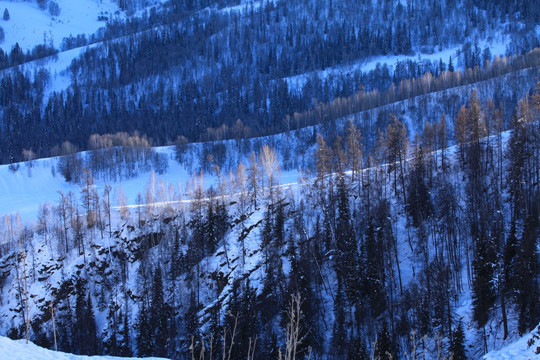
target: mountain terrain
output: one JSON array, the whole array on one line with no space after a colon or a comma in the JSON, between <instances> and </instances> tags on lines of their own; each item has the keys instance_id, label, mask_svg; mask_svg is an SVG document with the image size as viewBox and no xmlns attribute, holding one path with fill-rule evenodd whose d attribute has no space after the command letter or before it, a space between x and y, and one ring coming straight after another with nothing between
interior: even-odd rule
<instances>
[{"instance_id":1,"label":"mountain terrain","mask_svg":"<svg viewBox=\"0 0 540 360\"><path fill-rule=\"evenodd\" d=\"M540 48L540 4L536 1L335 1L85 0L81 2L39 0L35 1L0 1L0 126L0 328L0 351L24 358L34 352L45 358L76 358L81 355L137 357L251 359L385 359L389 358L478 359L533 358L538 355L540 230ZM29 340L49 351L5 338Z\"/></svg>"}]
</instances>

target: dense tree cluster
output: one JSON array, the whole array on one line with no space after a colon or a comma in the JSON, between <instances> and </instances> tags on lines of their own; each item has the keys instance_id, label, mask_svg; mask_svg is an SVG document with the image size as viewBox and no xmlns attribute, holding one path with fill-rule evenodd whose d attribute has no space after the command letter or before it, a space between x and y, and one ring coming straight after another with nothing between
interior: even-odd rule
<instances>
[{"instance_id":1,"label":"dense tree cluster","mask_svg":"<svg viewBox=\"0 0 540 360\"><path fill-rule=\"evenodd\" d=\"M30 150L38 156L68 154L63 150L66 140L78 149L93 149L92 136L106 136L113 131L137 133L142 127L148 142L155 145L171 142L185 144L190 140L182 135L186 127L193 127L195 123L177 120L184 117L175 101L162 103L158 109L148 107L143 96L139 104L127 103L121 93L115 106L111 107L103 101L105 94L100 91L96 94L84 97L80 87L76 86L66 92L53 94L42 111L41 100L50 81L50 73L44 69L37 71L32 79L18 70L2 79L0 85L0 101L4 116L0 134L5 140L0 145L0 157L4 163L11 163L25 159L24 150ZM540 53L536 50L525 55L511 58L500 58L484 67L452 72L444 71L434 78L430 72L418 78L401 80L398 86L391 86L383 92L361 90L350 96L336 98L328 103L317 103L312 109L283 115L276 128L259 128L248 117L243 120L238 119L230 126L223 124L214 128L205 126L204 121L197 123L201 134L194 138L202 140L242 139L283 130L288 131L316 124L335 129L335 120L363 111L372 110L368 113L359 114L363 117L362 130L366 135L365 144L369 149L373 146L377 131L388 124L387 110L378 110L379 107L393 103L394 111L414 111L418 117L428 116L431 111L441 109L451 116L455 116L459 109L454 101L462 90L458 88L440 93L436 98L438 105L430 108L427 103L428 97L414 100L419 104L412 108L399 101L482 81L490 90L497 104L503 103L505 110L514 107L516 99L527 93L533 87L535 70L540 60ZM509 127L509 111L503 113L502 129ZM381 69L377 68L366 75L368 79L380 73ZM290 97L289 92L282 92L280 96ZM173 111L179 116L170 116L169 111ZM101 115L110 120L102 122ZM391 80L388 72L386 78L390 84ZM417 130L422 122L415 124ZM283 101L276 98L278 104Z\"/></svg>"},{"instance_id":2,"label":"dense tree cluster","mask_svg":"<svg viewBox=\"0 0 540 360\"><path fill-rule=\"evenodd\" d=\"M15 67L21 64L32 61L45 58L54 57L59 51L50 44L45 44L47 43L37 45L31 50L26 51L26 54L17 42L9 52L0 49L0 70L6 69L11 67Z\"/></svg>"}]
</instances>

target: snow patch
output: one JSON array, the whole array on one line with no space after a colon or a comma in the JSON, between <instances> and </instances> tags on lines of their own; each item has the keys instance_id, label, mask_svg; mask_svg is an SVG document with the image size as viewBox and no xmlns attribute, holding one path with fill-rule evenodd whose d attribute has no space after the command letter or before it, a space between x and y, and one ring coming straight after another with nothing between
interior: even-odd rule
<instances>
[{"instance_id":1,"label":"snow patch","mask_svg":"<svg viewBox=\"0 0 540 360\"><path fill-rule=\"evenodd\" d=\"M495 350L490 352L482 358L486 360L503 360L507 359L520 360L525 360L540 359L540 323L531 333L524 336L515 342L499 350Z\"/></svg>"},{"instance_id":2,"label":"snow patch","mask_svg":"<svg viewBox=\"0 0 540 360\"><path fill-rule=\"evenodd\" d=\"M60 9L60 15L52 16L47 9L42 11L36 2L11 1L1 0L0 5L0 11L7 9L10 15L10 20L0 20L0 26L4 29L5 39L0 47L8 53L17 42L24 51L30 50L36 46L44 43L48 44L52 43L57 49L64 38L71 35L75 37L82 34L89 35L94 33L100 28L105 26L106 22L98 20L98 15L110 18L119 14L119 7L111 0L55 0Z\"/></svg>"},{"instance_id":3,"label":"snow patch","mask_svg":"<svg viewBox=\"0 0 540 360\"><path fill-rule=\"evenodd\" d=\"M30 342L27 345L24 340L11 340L8 338L0 336L0 358L15 360L33 360L37 359L44 360L81 360L85 359L98 360L128 359L126 358L115 357L109 356L82 356L61 352L57 352L40 347ZM148 360L158 360L164 358L148 358Z\"/></svg>"}]
</instances>

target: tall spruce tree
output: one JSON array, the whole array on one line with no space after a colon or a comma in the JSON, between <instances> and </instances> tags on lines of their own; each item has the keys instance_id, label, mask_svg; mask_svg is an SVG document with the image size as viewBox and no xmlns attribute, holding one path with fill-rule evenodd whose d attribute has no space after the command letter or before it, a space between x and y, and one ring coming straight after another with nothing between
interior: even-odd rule
<instances>
[{"instance_id":1,"label":"tall spruce tree","mask_svg":"<svg viewBox=\"0 0 540 360\"><path fill-rule=\"evenodd\" d=\"M538 264L538 243L540 233L538 215L538 204L534 212L527 217L525 223L519 251L517 256L515 276L517 280L516 297L519 313L518 330L520 334L529 331L537 325L540 320L539 289L538 281L540 268Z\"/></svg>"},{"instance_id":2,"label":"tall spruce tree","mask_svg":"<svg viewBox=\"0 0 540 360\"><path fill-rule=\"evenodd\" d=\"M159 265L158 265L155 271L152 287L151 300L151 309L149 323L152 332L153 352L153 356L164 357L168 356L169 330L169 320L171 313L169 305L164 300L162 277L161 269Z\"/></svg>"},{"instance_id":3,"label":"tall spruce tree","mask_svg":"<svg viewBox=\"0 0 540 360\"><path fill-rule=\"evenodd\" d=\"M142 357L146 357L151 356L153 352L152 335L152 329L150 326L148 308L147 310L146 302L142 299L139 310L137 325L137 334L136 338L137 344L137 356Z\"/></svg>"},{"instance_id":4,"label":"tall spruce tree","mask_svg":"<svg viewBox=\"0 0 540 360\"><path fill-rule=\"evenodd\" d=\"M121 336L121 340L119 343L119 356L126 357L132 357L133 353L131 346L131 341L130 328L129 319L126 311L123 315L121 312L119 317L122 321L122 327L120 331Z\"/></svg>"},{"instance_id":5,"label":"tall spruce tree","mask_svg":"<svg viewBox=\"0 0 540 360\"><path fill-rule=\"evenodd\" d=\"M473 282L472 286L473 294L473 318L477 322L479 327L483 327L489 319L489 312L496 298L494 282L494 278L496 267L496 250L491 238L483 236L476 241L476 247L474 252L473 267Z\"/></svg>"},{"instance_id":6,"label":"tall spruce tree","mask_svg":"<svg viewBox=\"0 0 540 360\"><path fill-rule=\"evenodd\" d=\"M362 294L367 297L370 311L374 317L378 317L386 308L387 302L385 284L385 272L384 268L382 234L380 227L375 223L375 219L370 217L363 244L363 251L364 257L363 261L365 270L364 282L362 288Z\"/></svg>"},{"instance_id":7,"label":"tall spruce tree","mask_svg":"<svg viewBox=\"0 0 540 360\"><path fill-rule=\"evenodd\" d=\"M417 227L432 214L433 209L428 187L426 183L426 173L424 153L422 147L423 146L416 145L415 150L415 157L413 163L413 167L409 173L409 178L407 192L407 198L406 209L412 217L413 225Z\"/></svg>"},{"instance_id":8,"label":"tall spruce tree","mask_svg":"<svg viewBox=\"0 0 540 360\"><path fill-rule=\"evenodd\" d=\"M336 268L338 277L342 280L345 292L350 302L356 302L359 296L358 274L359 268L357 243L352 225L347 188L345 182L345 176L340 172L338 182L337 193L338 203L336 225L335 233L338 253Z\"/></svg>"},{"instance_id":9,"label":"tall spruce tree","mask_svg":"<svg viewBox=\"0 0 540 360\"><path fill-rule=\"evenodd\" d=\"M396 356L389 331L387 322L383 321L382 325L377 335L377 339L376 341L374 353L375 359L385 360L387 359L389 360Z\"/></svg>"},{"instance_id":10,"label":"tall spruce tree","mask_svg":"<svg viewBox=\"0 0 540 360\"><path fill-rule=\"evenodd\" d=\"M331 343L332 343L333 355L336 359L343 358L347 351L347 330L345 322L345 311L346 301L344 292L341 284L341 280L338 280L338 284L336 292L334 299L334 318L335 318L332 332L332 336Z\"/></svg>"},{"instance_id":11,"label":"tall spruce tree","mask_svg":"<svg viewBox=\"0 0 540 360\"><path fill-rule=\"evenodd\" d=\"M450 352L448 357L454 360L466 360L467 358L465 348L465 335L462 323L463 322L459 321L457 327L452 333L452 334L448 351Z\"/></svg>"},{"instance_id":12,"label":"tall spruce tree","mask_svg":"<svg viewBox=\"0 0 540 360\"><path fill-rule=\"evenodd\" d=\"M92 301L90 295L86 293L86 281L79 278L76 284L76 298L75 315L73 347L76 353L84 355L93 355L97 354L98 350L97 328L93 308Z\"/></svg>"},{"instance_id":13,"label":"tall spruce tree","mask_svg":"<svg viewBox=\"0 0 540 360\"><path fill-rule=\"evenodd\" d=\"M185 358L190 358L194 354L199 354L201 336L200 331L200 326L199 319L198 315L199 307L197 303L196 293L194 289L191 289L190 296L189 305L186 311L184 316L185 336L183 344ZM191 346L193 342L194 348L191 350Z\"/></svg>"}]
</instances>

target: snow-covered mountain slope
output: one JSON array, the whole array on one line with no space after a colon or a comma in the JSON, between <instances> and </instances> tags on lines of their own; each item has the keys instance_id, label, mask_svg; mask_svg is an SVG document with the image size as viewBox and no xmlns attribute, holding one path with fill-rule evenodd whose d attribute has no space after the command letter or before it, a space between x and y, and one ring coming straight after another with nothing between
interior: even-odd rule
<instances>
[{"instance_id":1,"label":"snow-covered mountain slope","mask_svg":"<svg viewBox=\"0 0 540 360\"><path fill-rule=\"evenodd\" d=\"M530 333L524 336L515 342L499 350L495 350L490 352L484 356L484 360L527 360L540 359L540 325Z\"/></svg>"},{"instance_id":2,"label":"snow-covered mountain slope","mask_svg":"<svg viewBox=\"0 0 540 360\"><path fill-rule=\"evenodd\" d=\"M5 39L0 45L5 52L9 52L17 42L24 52L44 43L58 48L65 37L83 35L87 36L94 33L100 28L105 26L103 19L120 16L119 7L111 0L55 0L59 8L59 15L52 15L48 8L41 10L36 1L11 1L1 0L0 5L0 11L4 14L4 9L8 10L10 16L9 20L0 20L0 26L4 29Z\"/></svg>"},{"instance_id":3,"label":"snow-covered mountain slope","mask_svg":"<svg viewBox=\"0 0 540 360\"><path fill-rule=\"evenodd\" d=\"M304 121L289 121L294 114L305 114L319 105L354 97L359 88L381 92L392 89L387 98L394 98L403 84L404 93L420 87L404 80L425 77L425 91L430 91L431 81L446 71L488 68L497 56L523 53L538 46L537 34L516 36L515 32L522 27L521 21L494 19L505 14L485 13L485 8L463 12L464 5L475 6L461 0L447 11L435 5L432 14L427 11L432 6L404 5L399 2L375 3L371 12L367 3L362 9L357 2L337 2L330 11L324 9L326 2L308 1L289 2L283 1L117 1L124 11L120 11L112 0L59 1L59 15L53 17L47 9L41 10L38 3L56 4L52 1L8 2L0 0L0 11L7 8L11 19L0 21L5 33L4 51L9 52L15 41L20 42L24 51L44 42L53 45L27 56L18 53L3 60L1 76L13 75L12 82L35 82L36 91L28 91L23 100L18 94L6 94L3 105L10 103L19 105L17 111L10 112L14 126L3 129L2 136L15 138L17 133L30 132L24 126L28 109L33 109L37 124L29 135L28 144L12 141L0 148L0 162L22 161L21 150L31 148L40 157L53 155L53 147L69 140L83 150L88 148L87 138L94 133L137 131L151 137L156 145L167 145L181 135L194 142L215 138L212 131L224 125L230 130L239 118L252 135L264 135L311 124ZM41 126L53 122L61 129L53 132L51 126ZM57 125L61 110L67 117ZM62 46L62 37L75 36ZM453 86L438 78L445 89ZM446 30L447 24L456 22L450 32ZM7 118L6 110L0 107L2 118ZM434 20L425 28L424 18ZM462 21L477 11L473 20ZM384 95L371 94L380 102ZM469 76L463 71L455 79ZM85 33L86 39L75 37ZM106 25L106 30L96 31Z\"/></svg>"},{"instance_id":4,"label":"snow-covered mountain slope","mask_svg":"<svg viewBox=\"0 0 540 360\"><path fill-rule=\"evenodd\" d=\"M166 173L157 177L176 187L181 185L184 198L185 189L190 177L199 171L201 159L205 158L208 148L225 145L226 164L218 164L226 171L235 170L238 163L248 155L251 150L256 150L263 144L270 144L279 155L282 168L288 170L283 172L281 181L285 184L296 182L298 177L298 169L314 168L313 157L314 133L328 134L328 126L312 126L285 134L243 140L241 150L236 140L191 144L182 165L175 160L174 147L168 146L155 148L157 152L166 155L169 167ZM374 120L391 113L402 114L401 119L407 126L411 142L416 133L421 134L425 121L435 124L443 113L451 119L456 117L462 102L458 101L451 105L446 104L447 99L458 99L460 94L469 94L473 89L477 90L482 103L489 98L505 98L520 97L527 93L535 85L534 68L509 74L490 80L424 95L355 114L352 117L357 127L362 129L366 147L371 147L375 141L370 138L370 131L374 131ZM0 218L5 215L20 213L23 221L34 221L37 217L39 205L48 202L52 204L58 200L58 191L79 193L81 186L67 182L58 171L58 158L37 159L29 163L20 163L17 171L13 173L8 165L0 165ZM136 177L113 184L115 188L122 186L130 205L134 205L138 193L143 194L151 172L141 172ZM69 77L60 75L61 65L69 66L69 61L58 61L59 66L54 68L54 74L58 74L57 79L65 79L69 85ZM216 180L213 174L206 172L205 177L206 186L213 186ZM350 117L335 121L338 131L342 130ZM96 185L99 192L111 181L96 180ZM63 55L72 56L73 52L80 52L80 48L59 54L61 60ZM521 84L521 89L512 88L509 84ZM61 82L53 81L51 86L57 86ZM451 120L448 126L453 127ZM46 65L52 67L54 63ZM505 87L499 86L504 83Z\"/></svg>"},{"instance_id":5,"label":"snow-covered mountain slope","mask_svg":"<svg viewBox=\"0 0 540 360\"><path fill-rule=\"evenodd\" d=\"M81 188L78 184L66 182L64 178L58 171L58 158L46 158L18 164L18 171L12 171L8 165L0 165L0 216L20 214L21 218L24 222L36 220L40 205L47 202L53 204L58 200L60 191L66 194L71 191L75 194L79 194ZM197 174L198 164L197 154L202 150L203 144L194 144L191 148L193 152L190 162L195 162L195 164L179 164L174 158L174 146L155 148L158 153L165 154L168 160L168 170L164 174L156 176L158 181L174 186L185 201L189 201L188 187L192 177ZM141 171L137 176L117 182L97 179L95 183L96 190L101 194L106 185L113 185L113 190L121 186L127 198L128 206L136 207L137 194L143 194L151 176L151 171ZM283 171L279 177L282 184L290 185L298 182L298 170ZM205 173L205 188L216 185L217 179L214 173ZM229 154L236 158L243 156L232 152L234 146L233 141L228 141ZM89 153L83 153L84 157Z\"/></svg>"},{"instance_id":6,"label":"snow-covered mountain slope","mask_svg":"<svg viewBox=\"0 0 540 360\"><path fill-rule=\"evenodd\" d=\"M29 220L34 222L40 205L46 202L53 203L60 197L57 191L78 193L80 188L77 184L67 183L61 174L57 172L57 157L33 161L31 166L27 164L23 165L16 172L10 171L8 166L0 166L0 212L0 216L19 213L24 221ZM138 192L142 193L150 175L147 171L132 179L117 183L115 187L122 185L130 204L134 204ZM176 184L180 181L183 185L189 176L183 168L174 161L169 161L171 167L169 172L163 176L165 180ZM97 188L100 193L105 185L105 181L97 181ZM164 152L171 153L171 148L164 148Z\"/></svg>"},{"instance_id":7,"label":"snow-covered mountain slope","mask_svg":"<svg viewBox=\"0 0 540 360\"><path fill-rule=\"evenodd\" d=\"M285 78L290 89L300 93L310 77L317 77L322 81L332 81L332 79L344 74L349 74L354 77L354 73L359 71L366 72L372 71L381 66L387 66L392 74L395 70L397 65L409 61L415 61L420 63L431 62L435 63L439 60L446 64L452 59L456 61L461 53L461 46L456 46L427 53L420 52L409 55L394 55L378 56L351 64L334 67ZM488 40L482 41L482 48L488 48L493 56L504 56L507 50L508 37L502 34L495 34ZM463 65L455 67L463 71Z\"/></svg>"},{"instance_id":8,"label":"snow-covered mountain slope","mask_svg":"<svg viewBox=\"0 0 540 360\"><path fill-rule=\"evenodd\" d=\"M119 331L115 322L128 311L128 320L136 334L143 307L140 298L149 297L149 274L161 264L174 280L166 279L165 298L178 312L178 336L172 337L177 349L184 347L188 336L186 323L190 313L195 313L195 321L200 322L202 334L209 333L215 316L226 325L227 318L212 311L230 309L238 299L238 284L247 279L249 287L262 306L266 305L267 270L275 266L282 269L285 279L295 271L294 245L290 250L276 244L264 245L273 223L285 222L288 243L303 246L319 236L316 221L321 213L316 201L318 195L308 178L297 182L306 186L290 184L283 188L279 196L284 198L265 208L263 199L258 205L246 210L237 192L230 201L229 194L235 192L233 182L224 181L224 195L216 196L227 208L230 227L226 227L223 237L206 256L187 261L187 256L194 256L190 247L196 240L196 223L212 215L193 203L182 206L172 205L169 210L153 212L162 187L156 182L147 187L148 172L124 183L126 188L133 186L129 200L132 219L125 222L113 215L112 232L105 224L101 231L97 228L73 227L85 240L87 248L77 249L77 242L69 243L70 250L63 251L62 229L43 228L29 239L28 265L20 264L15 249L6 250L5 265L0 268L4 284L2 294L4 303L1 308L4 321L0 330L4 333L19 328L22 306L17 293L17 268L35 273L35 281L30 274L28 311L33 321L43 326L45 337L50 333L51 323L45 316L48 302L57 301L58 314L63 314L64 334L68 329L65 309L82 298L73 288L75 283L88 282L88 297L96 305L95 316L98 331L104 343L108 343L111 331ZM408 238L417 243L416 229L406 224L399 198L393 196L392 176L383 176L383 193L388 193L388 214L384 218L392 222L389 228L395 236L395 258L400 270L399 281L413 292L415 283L422 281L423 261L417 252L423 251L419 245L413 250ZM471 358L478 359L484 355L481 336L472 317L471 290L465 279L467 271L463 268L455 273L464 287L451 301L453 322L460 320L465 325L467 350ZM322 277L319 300L324 320L332 322L336 279L331 266L338 253L331 250L320 254L321 265L316 272ZM42 159L43 166L33 165L31 177L27 175L28 169L24 163L15 174L6 173L2 178L12 177L12 184L4 183L2 190L8 190L21 181L21 188L35 176L34 195L39 193L40 176L44 178L41 189L58 198L54 186L63 183L51 175L51 164ZM187 168L169 160L170 167L163 177L173 184L176 179L188 184ZM145 189L151 190L151 197L145 196L144 214L139 214L132 195ZM357 213L362 211L365 196L357 197L357 187L351 185L351 203ZM459 185L463 176L456 167L449 166L445 178ZM197 282L197 298L201 306L192 309L188 300L195 297L189 291L195 278ZM510 311L510 341L516 338L516 312ZM283 212L283 220L268 220L271 207ZM486 327L500 332L500 320L495 314ZM457 162L454 148L445 149L446 162ZM376 167L364 170L366 180L380 171L382 175L386 170ZM428 355L436 354L434 335L426 344ZM324 329L318 324L325 339L331 339L332 324ZM172 270L175 266L197 269L196 276L190 278L188 270ZM74 191L76 199L83 199L82 188L61 188ZM493 343L491 336L487 341L488 349L500 348L502 342ZM207 181L206 185L220 185L215 176ZM401 316L416 319L416 314L411 310ZM162 148L169 158L173 156L172 148ZM456 184L458 199L463 195L463 188ZM103 193L103 182L98 182L98 195ZM169 261L170 252L182 255ZM114 296L118 296L111 308L107 305ZM123 271L128 275L122 281L118 277ZM277 182L284 184L289 180L283 178ZM445 349L448 337L442 339ZM442 174L435 175L441 182ZM36 339L41 334L34 330ZM210 198L212 193L201 194ZM31 204L32 195L26 201ZM373 231L381 231L378 225ZM507 140L508 133L501 138Z\"/></svg>"},{"instance_id":9,"label":"snow-covered mountain slope","mask_svg":"<svg viewBox=\"0 0 540 360\"><path fill-rule=\"evenodd\" d=\"M82 356L61 352L57 352L40 347L30 342L31 343L26 344L25 340L12 340L6 337L0 336L0 358L14 360L95 360L116 360L129 359L129 358L106 356ZM164 358L146 358L149 360L158 360Z\"/></svg>"}]
</instances>

